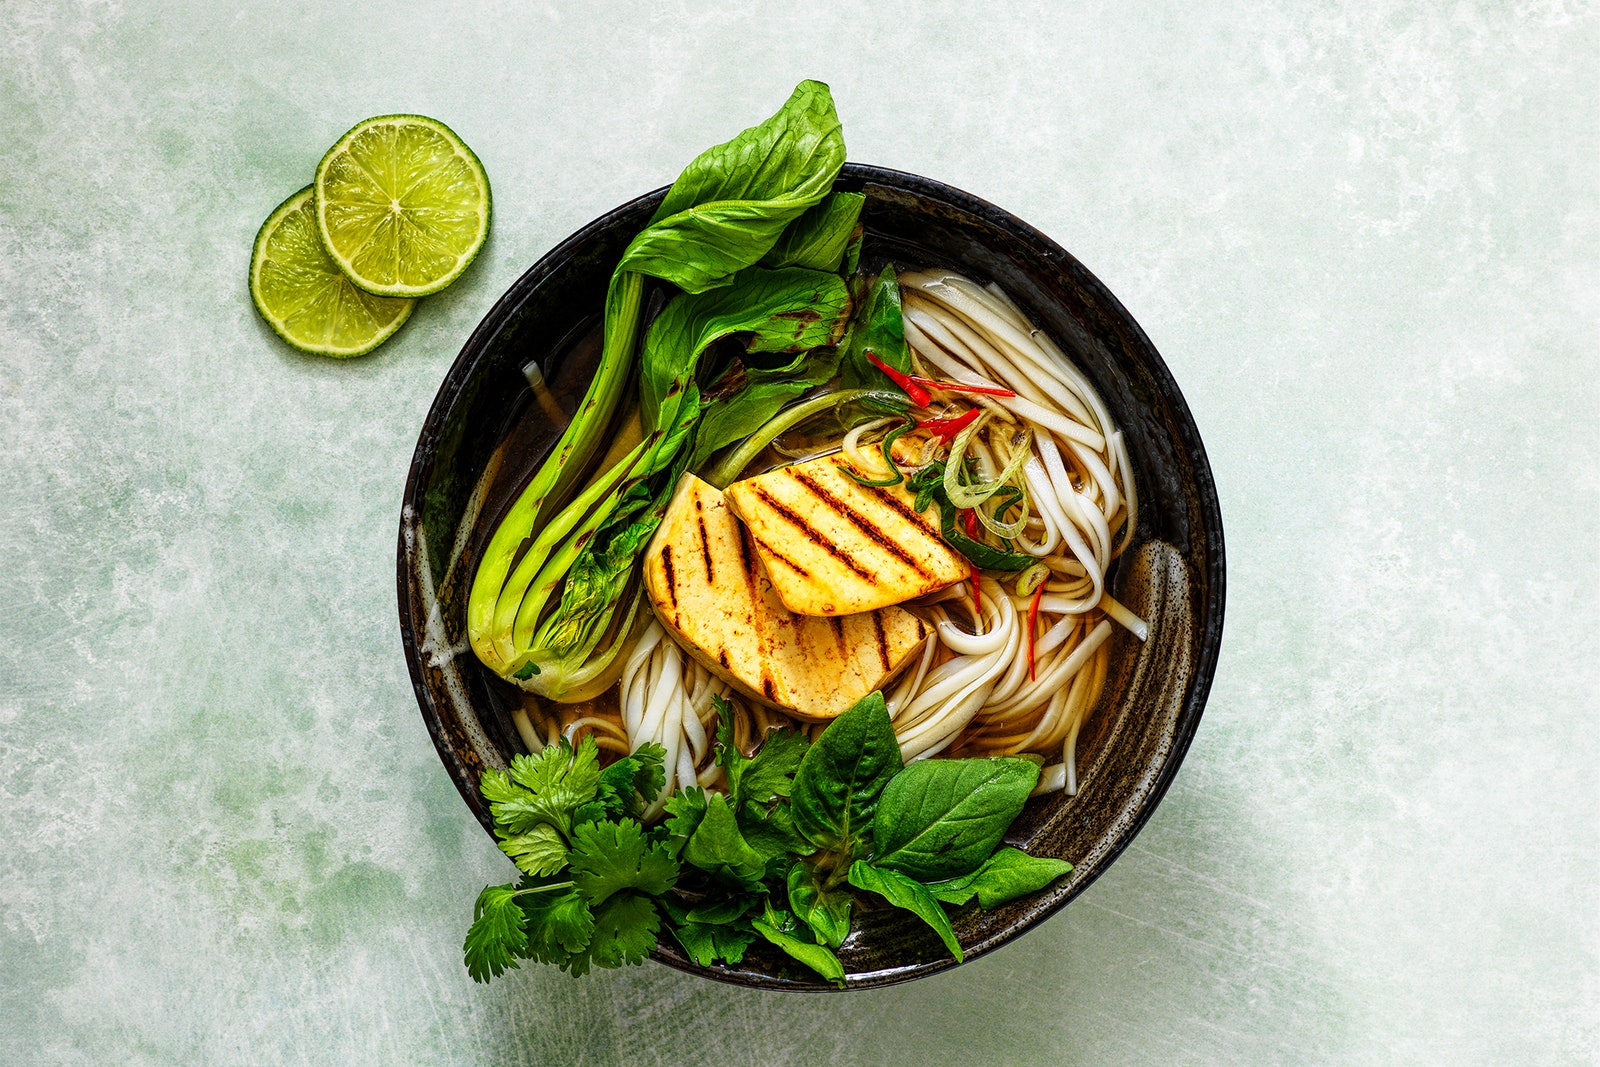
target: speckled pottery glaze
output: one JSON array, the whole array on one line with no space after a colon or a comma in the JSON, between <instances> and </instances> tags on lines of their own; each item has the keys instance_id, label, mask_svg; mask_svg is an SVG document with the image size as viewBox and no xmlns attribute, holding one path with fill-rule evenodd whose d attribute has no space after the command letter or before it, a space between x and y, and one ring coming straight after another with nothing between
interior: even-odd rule
<instances>
[{"instance_id":1,"label":"speckled pottery glaze","mask_svg":"<svg viewBox=\"0 0 1600 1067\"><path fill-rule=\"evenodd\" d=\"M1101 874L1145 824L1171 782L1199 723L1217 661L1223 623L1224 557L1220 510L1205 451L1181 393L1149 339L1113 295L1071 255L1023 221L971 195L919 176L848 163L836 188L866 192L867 255L903 266L946 266L1003 287L1035 324L1049 333L1095 385L1126 435L1139 491L1138 525L1132 548L1113 569L1115 595L1151 622L1151 640L1142 644L1119 630L1107 686L1079 744L1079 792L1033 799L1009 831L1007 843L1073 863L1072 873L1045 891L984 913L971 903L951 916L968 961L1016 937L1064 906ZM519 278L473 332L444 380L422 428L404 494L398 558L399 611L404 649L420 708L445 768L486 831L493 821L477 788L478 774L525 750L509 718L518 693L479 665L466 645L464 615L471 576L496 507L484 492L508 429L530 402L522 367L538 359L557 395L579 396L587 382L551 360L598 320L613 264L665 194L664 188L625 204L571 235ZM920 977L957 965L930 929L909 913L862 907L854 931L839 952L850 988L875 987ZM653 958L684 971L744 985L787 990L833 989L776 950L754 945L737 967L698 967L666 936ZM541 445L548 448L562 427L551 423Z\"/></svg>"}]
</instances>

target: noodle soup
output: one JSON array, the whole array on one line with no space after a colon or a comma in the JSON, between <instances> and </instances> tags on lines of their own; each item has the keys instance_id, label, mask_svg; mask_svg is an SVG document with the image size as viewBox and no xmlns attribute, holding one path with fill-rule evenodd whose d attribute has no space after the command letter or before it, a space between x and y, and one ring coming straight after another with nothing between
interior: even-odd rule
<instances>
[{"instance_id":1,"label":"noodle soup","mask_svg":"<svg viewBox=\"0 0 1600 1067\"><path fill-rule=\"evenodd\" d=\"M983 625L975 624L967 580L903 604L935 634L885 687L907 757L962 757L1006 751L1037 751L1054 770L1005 838L1031 854L1067 858L1074 871L1042 894L988 911L951 913L967 959L997 946L1067 902L1105 868L1144 822L1169 783L1198 721L1215 662L1223 590L1220 524L1199 438L1160 359L1114 299L1067 254L1003 212L925 179L848 164L837 188L866 191L867 246L877 263L950 265L902 274L906 331L919 377L991 382L1018 397L944 396L916 422L966 408L988 415L966 443L973 483L1004 472L1018 429L1030 428L1029 458L1018 469L1031 515L1015 538L984 533L995 549L1040 551L1044 582L1018 587L1024 571L982 570L979 585ZM552 404L563 417L575 407L594 369L594 328L609 266L659 201L659 193L626 206L577 234L516 284L469 341L427 419L406 493L400 560L402 633L425 719L462 795L488 828L492 820L477 786L480 773L560 738L593 736L613 758L635 743L623 698L630 655L621 655L618 681L574 704L528 694L482 666L467 648L467 589L490 530L562 429L526 382L522 367L538 361ZM676 666L665 662L676 646L644 600L625 637L641 691L676 679L679 710L651 709L655 729L677 726L676 784L722 785L705 754L716 723L705 709L710 697L727 695L738 745L748 751L777 724L816 735L825 723L794 719L747 697L679 647ZM905 980L954 964L904 912L865 908L839 954L852 988ZM864 473L881 472L882 442L901 422L795 426L750 460L741 478L827 454L843 457L848 432ZM994 304L989 313L1039 345L1053 377L1021 386L974 347L977 326L939 301L936 286ZM817 988L818 982L772 953L752 950L740 964L702 968L664 939L654 958L708 977L775 988ZM1106 502L1098 463L1119 500L1073 528L1085 552L1073 552L1061 516L1080 497ZM1050 427L1066 395L1074 395L1105 447ZM937 697L966 689L963 673L987 657L998 670L972 672L985 698L970 709ZM909 432L892 449L910 473L924 461ZM1048 516L1037 502L1056 483L1074 495ZM1069 365L1093 395L1069 394L1060 381ZM1047 407L1046 414L998 410L1017 400ZM1009 512L989 515L1002 526L1017 519Z\"/></svg>"}]
</instances>

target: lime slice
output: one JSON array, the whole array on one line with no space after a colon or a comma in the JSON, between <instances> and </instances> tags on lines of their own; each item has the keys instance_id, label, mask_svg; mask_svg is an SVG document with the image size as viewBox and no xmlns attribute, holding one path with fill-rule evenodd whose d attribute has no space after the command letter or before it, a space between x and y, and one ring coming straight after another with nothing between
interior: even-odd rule
<instances>
[{"instance_id":1,"label":"lime slice","mask_svg":"<svg viewBox=\"0 0 1600 1067\"><path fill-rule=\"evenodd\" d=\"M317 225L328 252L358 287L381 296L418 297L437 292L458 277L476 255L488 232L491 190L478 158L449 128L435 120L415 115L391 115L364 120L348 132L322 158L315 175Z\"/></svg>"},{"instance_id":2,"label":"lime slice","mask_svg":"<svg viewBox=\"0 0 1600 1067\"><path fill-rule=\"evenodd\" d=\"M313 205L313 187L308 186L290 197L272 213L257 233L250 268L250 293L260 314L285 341L303 351L337 357L366 354L394 333L408 318L414 306L413 300L378 297L357 289L327 254L318 233Z\"/></svg>"}]
</instances>

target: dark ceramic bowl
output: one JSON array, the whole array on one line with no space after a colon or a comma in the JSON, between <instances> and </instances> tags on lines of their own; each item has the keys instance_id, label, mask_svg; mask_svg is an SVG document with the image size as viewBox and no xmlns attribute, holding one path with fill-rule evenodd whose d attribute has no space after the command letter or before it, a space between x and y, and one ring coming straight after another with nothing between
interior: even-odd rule
<instances>
[{"instance_id":1,"label":"dark ceramic bowl","mask_svg":"<svg viewBox=\"0 0 1600 1067\"><path fill-rule=\"evenodd\" d=\"M1174 776L1197 726L1216 665L1223 620L1224 574L1223 539L1217 496L1201 441L1179 390L1148 338L1113 295L1072 256L1021 220L973 196L922 177L851 163L836 187L865 191L869 256L903 265L946 266L1001 286L1092 380L1126 434L1140 496L1135 547L1116 564L1115 595L1151 622L1152 638L1144 644L1118 632L1107 687L1079 743L1079 793L1035 798L1009 831L1009 843L1074 864L1071 874L1046 891L984 913L971 904L952 915L967 960L1005 943L1060 909L1105 870L1149 818ZM629 239L644 225L666 190L657 190L604 215L561 243L517 280L474 331L446 377L422 428L405 491L398 560L399 608L404 647L420 708L448 773L487 832L493 821L476 785L482 769L503 767L523 746L510 719L517 693L476 663L464 636L464 605L478 553L505 500L481 489L491 464L516 463L502 443L512 425L536 427L531 437L513 443L524 464L552 443L560 427L523 417L530 399L522 367L536 359L569 409L587 385L587 368L571 342L597 322L611 269ZM856 929L839 953L851 988L879 986L931 974L955 963L929 928L906 912L860 910ZM751 986L782 989L831 989L777 951L755 945L737 967L699 968L667 936L653 956L690 973Z\"/></svg>"}]
</instances>

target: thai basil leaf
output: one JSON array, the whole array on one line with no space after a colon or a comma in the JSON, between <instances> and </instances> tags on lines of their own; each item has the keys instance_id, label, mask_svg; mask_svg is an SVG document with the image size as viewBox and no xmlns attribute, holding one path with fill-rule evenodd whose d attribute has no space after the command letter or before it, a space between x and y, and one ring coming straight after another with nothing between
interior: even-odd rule
<instances>
[{"instance_id":1,"label":"thai basil leaf","mask_svg":"<svg viewBox=\"0 0 1600 1067\"><path fill-rule=\"evenodd\" d=\"M902 769L903 761L881 692L871 693L828 725L805 754L796 773L791 794L791 807L796 827L817 847L851 854L864 841L885 785Z\"/></svg>"},{"instance_id":2,"label":"thai basil leaf","mask_svg":"<svg viewBox=\"0 0 1600 1067\"><path fill-rule=\"evenodd\" d=\"M826 946L814 943L799 936L803 933L810 933L809 927L797 922L793 916L772 907L769 903L763 916L752 921L752 927L767 940L842 989L844 985L844 970L836 955Z\"/></svg>"},{"instance_id":3,"label":"thai basil leaf","mask_svg":"<svg viewBox=\"0 0 1600 1067\"><path fill-rule=\"evenodd\" d=\"M681 917L686 921L710 924L727 924L735 922L761 903L761 898L755 894L740 894L734 893L718 899L706 899L691 907L686 907ZM669 911L672 904L669 898Z\"/></svg>"},{"instance_id":4,"label":"thai basil leaf","mask_svg":"<svg viewBox=\"0 0 1600 1067\"><path fill-rule=\"evenodd\" d=\"M859 321L852 325L841 365L841 380L846 387L898 388L865 357L869 351L881 361L899 371L909 373L911 366L909 348L905 339L899 286L893 265L886 265L868 289Z\"/></svg>"},{"instance_id":5,"label":"thai basil leaf","mask_svg":"<svg viewBox=\"0 0 1600 1067\"><path fill-rule=\"evenodd\" d=\"M791 223L762 262L767 265L777 267L790 265L837 272L856 231L860 213L867 197L861 192L834 192Z\"/></svg>"},{"instance_id":6,"label":"thai basil leaf","mask_svg":"<svg viewBox=\"0 0 1600 1067\"><path fill-rule=\"evenodd\" d=\"M724 284L736 272L759 261L771 249L788 225L829 193L846 157L842 131L827 85L804 80L778 112L764 122L701 154L679 176L648 226L627 247L617 270L653 275L695 294Z\"/></svg>"},{"instance_id":7,"label":"thai basil leaf","mask_svg":"<svg viewBox=\"0 0 1600 1067\"><path fill-rule=\"evenodd\" d=\"M938 900L920 882L897 871L875 867L865 861L855 861L849 870L848 879L851 885L863 890L879 894L895 906L912 912L920 917L935 931L958 962L963 961L963 952L948 918Z\"/></svg>"},{"instance_id":8,"label":"thai basil leaf","mask_svg":"<svg viewBox=\"0 0 1600 1067\"><path fill-rule=\"evenodd\" d=\"M875 865L895 870L921 881L932 882L968 874L984 863L997 847L1007 828L1020 812L1039 776L1039 766L1031 761L1011 756L960 760L925 760L913 763L889 782L879 803L873 827Z\"/></svg>"},{"instance_id":9,"label":"thai basil leaf","mask_svg":"<svg viewBox=\"0 0 1600 1067\"><path fill-rule=\"evenodd\" d=\"M827 889L823 886L814 867L804 861L796 861L791 868L787 878L788 900L795 915L810 926L820 942L837 949L849 933L852 902L851 894L844 888Z\"/></svg>"},{"instance_id":10,"label":"thai basil leaf","mask_svg":"<svg viewBox=\"0 0 1600 1067\"><path fill-rule=\"evenodd\" d=\"M988 909L1044 888L1056 879L1072 870L1072 864L1048 857L1035 857L1014 848L1007 847L999 850L974 872L962 877L929 885L928 890L939 900L953 904L963 904L976 895L982 908Z\"/></svg>"}]
</instances>

